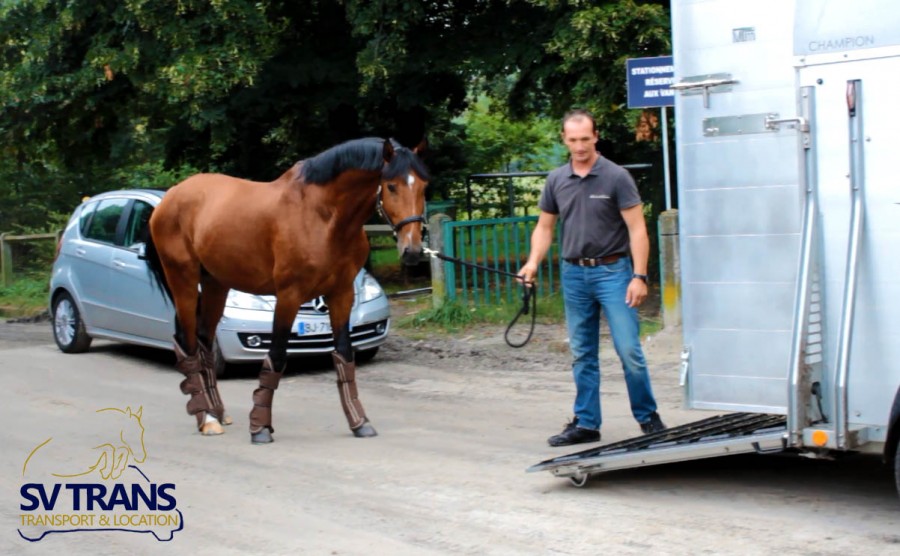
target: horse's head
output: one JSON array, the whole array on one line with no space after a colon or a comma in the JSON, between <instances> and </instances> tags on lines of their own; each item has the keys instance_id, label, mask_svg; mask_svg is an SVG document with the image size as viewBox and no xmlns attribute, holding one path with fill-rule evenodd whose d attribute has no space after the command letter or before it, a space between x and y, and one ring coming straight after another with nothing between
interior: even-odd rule
<instances>
[{"instance_id":1,"label":"horse's head","mask_svg":"<svg viewBox=\"0 0 900 556\"><path fill-rule=\"evenodd\" d=\"M122 444L128 447L135 462L142 463L146 460L146 450L144 444L144 428L141 421L142 415L142 407L138 408L137 412L133 412L129 406L123 413L129 419L123 425L120 434L120 440Z\"/></svg>"},{"instance_id":2,"label":"horse's head","mask_svg":"<svg viewBox=\"0 0 900 556\"><path fill-rule=\"evenodd\" d=\"M382 216L393 228L401 260L404 264L413 265L420 261L423 253L422 239L425 222L425 190L430 178L427 170L418 155L425 147L425 140L412 150L395 144L388 138L383 145L384 166L376 201L378 209Z\"/></svg>"}]
</instances>

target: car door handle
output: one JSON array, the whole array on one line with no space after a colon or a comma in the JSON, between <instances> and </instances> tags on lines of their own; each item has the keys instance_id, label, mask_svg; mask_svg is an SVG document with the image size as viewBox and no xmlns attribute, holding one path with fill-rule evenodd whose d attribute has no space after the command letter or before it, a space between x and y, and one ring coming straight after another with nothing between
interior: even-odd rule
<instances>
[{"instance_id":1,"label":"car door handle","mask_svg":"<svg viewBox=\"0 0 900 556\"><path fill-rule=\"evenodd\" d=\"M113 260L114 267L115 266L119 268L123 268L127 267L127 263L124 262L116 259L117 260Z\"/></svg>"},{"instance_id":2,"label":"car door handle","mask_svg":"<svg viewBox=\"0 0 900 556\"><path fill-rule=\"evenodd\" d=\"M86 254L86 250L82 248L76 248L75 251L76 255L83 256Z\"/></svg>"}]
</instances>

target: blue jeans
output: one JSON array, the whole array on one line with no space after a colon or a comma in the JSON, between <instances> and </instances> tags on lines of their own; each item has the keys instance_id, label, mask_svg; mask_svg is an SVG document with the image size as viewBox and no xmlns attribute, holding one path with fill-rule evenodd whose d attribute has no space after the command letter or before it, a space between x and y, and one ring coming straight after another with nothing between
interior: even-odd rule
<instances>
[{"instance_id":1,"label":"blue jeans","mask_svg":"<svg viewBox=\"0 0 900 556\"><path fill-rule=\"evenodd\" d=\"M639 335L639 320L637 310L626 304L626 290L632 278L632 265L629 257L623 257L614 263L595 267L583 267L563 261L561 275L570 347L573 357L573 372L576 389L574 413L578 420L578 426L587 429L599 429L601 425L599 345L601 308L608 322L615 349L622 363L633 416L640 423L646 423L657 408Z\"/></svg>"}]
</instances>

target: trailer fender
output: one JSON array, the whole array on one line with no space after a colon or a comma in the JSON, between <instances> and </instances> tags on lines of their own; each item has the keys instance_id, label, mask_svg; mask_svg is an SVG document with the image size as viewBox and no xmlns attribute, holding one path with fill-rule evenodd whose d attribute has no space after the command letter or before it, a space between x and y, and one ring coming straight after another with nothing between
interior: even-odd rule
<instances>
[{"instance_id":1,"label":"trailer fender","mask_svg":"<svg viewBox=\"0 0 900 556\"><path fill-rule=\"evenodd\" d=\"M892 464L896 456L898 443L900 443L900 386L895 395L888 423L888 432L885 445L884 460L887 464Z\"/></svg>"}]
</instances>

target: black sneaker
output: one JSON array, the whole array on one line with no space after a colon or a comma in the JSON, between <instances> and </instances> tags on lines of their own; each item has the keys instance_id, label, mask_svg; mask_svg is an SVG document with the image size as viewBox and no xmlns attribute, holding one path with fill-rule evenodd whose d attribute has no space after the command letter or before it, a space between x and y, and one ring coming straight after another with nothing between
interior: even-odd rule
<instances>
[{"instance_id":1,"label":"black sneaker","mask_svg":"<svg viewBox=\"0 0 900 556\"><path fill-rule=\"evenodd\" d=\"M644 423L640 423L640 428L644 434L649 434L659 432L665 430L666 428L665 424L662 422L660 417L657 412L653 412L650 416L650 420Z\"/></svg>"},{"instance_id":2,"label":"black sneaker","mask_svg":"<svg viewBox=\"0 0 900 556\"><path fill-rule=\"evenodd\" d=\"M566 446L575 444L600 441L601 436L599 431L582 428L577 426L578 420L576 416L564 429L560 434L548 438L548 445L555 447Z\"/></svg>"}]
</instances>

